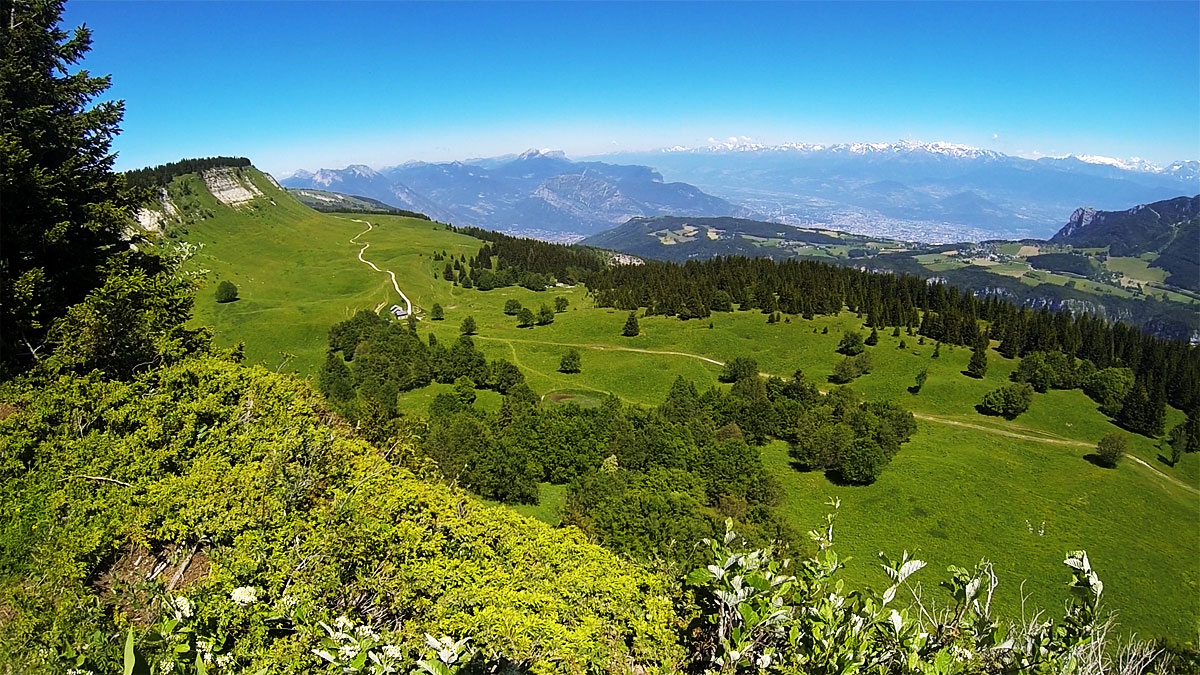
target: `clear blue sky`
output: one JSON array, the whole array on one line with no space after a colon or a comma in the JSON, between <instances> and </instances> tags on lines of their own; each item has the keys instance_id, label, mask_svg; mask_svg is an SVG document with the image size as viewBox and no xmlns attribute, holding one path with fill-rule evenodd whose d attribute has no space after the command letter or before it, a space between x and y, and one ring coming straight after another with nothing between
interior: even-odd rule
<instances>
[{"instance_id":1,"label":"clear blue sky","mask_svg":"<svg viewBox=\"0 0 1200 675\"><path fill-rule=\"evenodd\" d=\"M569 155L706 143L709 137L747 136L761 142L952 141L1023 155L1093 154L1144 158L1159 163L1200 157L1200 3L763 3L511 3L259 2L114 2L71 0L63 25L87 24L94 32L94 49L83 65L94 72L113 74L112 97L126 100L124 132L115 142L121 169L213 154L245 155L272 173L363 163L378 167L415 159L438 161L519 152L530 147L565 149Z\"/></svg>"}]
</instances>

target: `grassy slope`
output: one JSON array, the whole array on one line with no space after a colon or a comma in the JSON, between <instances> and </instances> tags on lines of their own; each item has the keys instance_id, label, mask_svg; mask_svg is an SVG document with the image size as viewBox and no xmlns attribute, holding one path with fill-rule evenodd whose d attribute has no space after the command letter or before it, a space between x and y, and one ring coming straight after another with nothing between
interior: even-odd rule
<instances>
[{"instance_id":1,"label":"grassy slope","mask_svg":"<svg viewBox=\"0 0 1200 675\"><path fill-rule=\"evenodd\" d=\"M982 382L962 376L970 351L943 347L941 359L931 359L932 345L917 346L912 336L902 352L888 332L874 349L876 369L852 385L869 397L897 398L921 414L1037 438L1064 439L1085 445L1062 445L995 435L942 423L920 422L918 433L874 487L846 488L829 484L822 475L793 472L781 443L764 449L764 460L786 485L785 510L801 530L817 524L829 495L843 499L838 529L842 553L853 556L850 577L881 584L873 553L917 549L931 564L930 579L950 564L970 564L987 555L997 562L1004 585L998 600L1007 611L1019 612L1021 579L1034 604L1055 606L1060 602L1063 552L1086 546L1106 581L1110 606L1120 611L1125 626L1141 631L1193 635L1200 617L1196 494L1128 460L1115 470L1100 470L1081 458L1102 434L1114 428L1079 391L1038 394L1030 411L1014 422L980 416L972 408L987 391L1003 383L1016 364L994 355L988 377ZM711 322L645 318L638 338L619 337L626 313L592 307L583 287L536 293L517 287L484 292L458 288L433 278L432 250L473 254L479 243L422 221L371 215L378 228L361 239L372 244L365 257L395 271L405 291L420 308L442 303L447 320L421 323L444 341L456 338L460 321L470 313L479 323L478 345L490 358L503 357L518 363L536 391L598 397L609 391L640 405L659 403L676 374L691 378L702 388L715 383L720 366L687 356L624 351L629 349L702 355L722 361L737 355L752 355L766 371L787 375L798 368L820 382L831 372L841 331L859 326L853 314L768 326L759 313L715 314ZM326 328L354 311L394 299L389 283L354 258L358 248L348 242L363 226L297 208L296 215L238 219L239 238L230 241L227 223L216 220L191 228L190 240L207 242L202 264L245 288L240 302L218 308L206 292L198 303L199 320L214 324L222 341L247 340L249 359L276 364L280 350L298 355L290 366L310 374L322 358ZM521 329L501 309L509 297L535 308L557 295L568 297L572 307L549 326ZM1165 473L1195 485L1200 474L1200 457L1190 456L1174 470L1155 460L1160 451L1151 440L1135 437L1132 452ZM545 503L522 512L551 521L562 496L560 487L544 486ZM567 345L580 345L584 372L572 376L555 372ZM905 390L924 365L930 368L930 379L919 396ZM403 407L419 412L436 391L415 392ZM497 405L491 396L481 395L483 405ZM1045 521L1045 536L1035 533Z\"/></svg>"}]
</instances>

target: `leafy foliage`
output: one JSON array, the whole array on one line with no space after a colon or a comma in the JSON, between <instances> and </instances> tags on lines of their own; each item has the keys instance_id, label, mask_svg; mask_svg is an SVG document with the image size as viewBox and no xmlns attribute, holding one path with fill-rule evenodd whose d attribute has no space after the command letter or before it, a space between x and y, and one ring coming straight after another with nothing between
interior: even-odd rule
<instances>
[{"instance_id":1,"label":"leafy foliage","mask_svg":"<svg viewBox=\"0 0 1200 675\"><path fill-rule=\"evenodd\" d=\"M238 288L231 282L226 280L219 283L214 294L218 303L227 303L238 299Z\"/></svg>"},{"instance_id":2,"label":"leafy foliage","mask_svg":"<svg viewBox=\"0 0 1200 675\"><path fill-rule=\"evenodd\" d=\"M1033 389L1028 383L1017 383L1003 386L985 395L980 405L981 412L986 414L1002 416L1010 420L1015 418L1027 410L1032 401Z\"/></svg>"},{"instance_id":3,"label":"leafy foliage","mask_svg":"<svg viewBox=\"0 0 1200 675\"><path fill-rule=\"evenodd\" d=\"M565 531L556 531L502 509L483 507L461 491L418 480L408 469L412 441L400 442L387 456L328 423L320 400L289 378L205 357L152 371L126 383L106 381L96 375L64 376L48 386L9 386L3 401L15 411L0 422L0 506L10 515L0 527L0 597L5 598L0 663L22 663L24 673L45 668L69 650L94 672L117 672L124 657L124 625L133 620L138 662L196 659L201 637L212 654L237 671L284 664L293 670L316 670L323 661L313 653L327 637L317 626L349 613L412 658L423 653L423 634L469 636L479 659L547 670L600 671L627 669L630 660L664 665L677 658L664 582ZM169 542L198 547L211 561L211 572L177 589L197 608L187 624L158 625L159 638L142 627L170 617L166 576L104 591L94 581L112 571L125 548L152 557Z\"/></svg>"}]
</instances>

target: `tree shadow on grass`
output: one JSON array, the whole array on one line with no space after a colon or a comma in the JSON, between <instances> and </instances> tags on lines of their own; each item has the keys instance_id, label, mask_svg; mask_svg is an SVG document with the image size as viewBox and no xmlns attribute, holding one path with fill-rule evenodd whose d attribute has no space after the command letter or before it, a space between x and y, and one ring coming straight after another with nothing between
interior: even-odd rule
<instances>
[{"instance_id":1,"label":"tree shadow on grass","mask_svg":"<svg viewBox=\"0 0 1200 675\"><path fill-rule=\"evenodd\" d=\"M1098 467L1106 469L1111 469L1116 468L1115 465L1111 465L1103 461L1099 455L1095 453L1087 453L1082 457L1088 462Z\"/></svg>"}]
</instances>

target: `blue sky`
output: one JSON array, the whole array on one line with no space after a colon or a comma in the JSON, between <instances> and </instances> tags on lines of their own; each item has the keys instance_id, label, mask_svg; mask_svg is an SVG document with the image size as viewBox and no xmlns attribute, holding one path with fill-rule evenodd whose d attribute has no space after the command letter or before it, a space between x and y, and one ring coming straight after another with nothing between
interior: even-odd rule
<instances>
[{"instance_id":1,"label":"blue sky","mask_svg":"<svg viewBox=\"0 0 1200 675\"><path fill-rule=\"evenodd\" d=\"M952 141L1028 156L1075 153L1144 158L1161 164L1200 157L1200 2L940 3L613 3L159 2L69 1L63 25L88 24L95 46L83 66L114 77L110 96L126 100L124 131L115 142L120 169L217 154L244 155L274 174L357 163L381 167L413 159L436 161L519 152L531 147L564 149L570 156L705 143L711 137L745 136L761 142Z\"/></svg>"}]
</instances>

